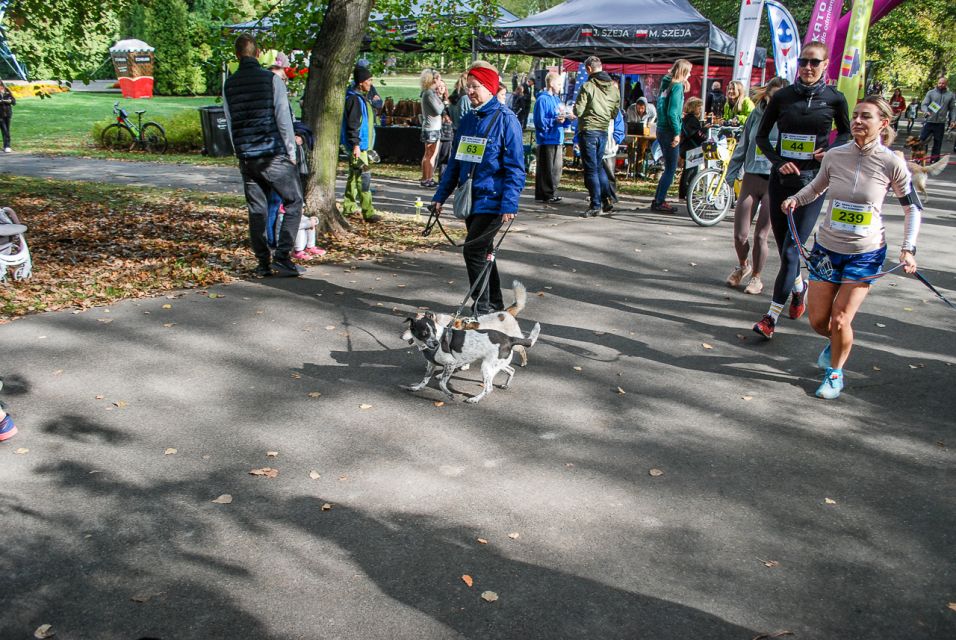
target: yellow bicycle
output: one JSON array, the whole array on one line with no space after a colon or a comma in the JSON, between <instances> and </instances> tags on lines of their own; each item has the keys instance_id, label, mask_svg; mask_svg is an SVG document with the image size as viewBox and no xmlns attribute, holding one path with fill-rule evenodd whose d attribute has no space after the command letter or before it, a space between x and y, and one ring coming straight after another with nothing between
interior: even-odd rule
<instances>
[{"instance_id":1,"label":"yellow bicycle","mask_svg":"<svg viewBox=\"0 0 956 640\"><path fill-rule=\"evenodd\" d=\"M725 182L728 167L742 129L738 127L712 127L706 141L702 144L703 160L704 166L692 180L688 188L687 199L689 216L700 226L713 226L723 220L734 205L739 191L739 185L736 181L733 189ZM714 134L714 129L719 129L718 134Z\"/></svg>"}]
</instances>

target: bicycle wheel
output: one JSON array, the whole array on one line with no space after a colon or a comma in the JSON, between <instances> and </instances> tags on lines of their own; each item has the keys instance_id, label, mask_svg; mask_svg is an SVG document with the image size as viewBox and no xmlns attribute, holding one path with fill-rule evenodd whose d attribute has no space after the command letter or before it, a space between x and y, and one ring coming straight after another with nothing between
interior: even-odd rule
<instances>
[{"instance_id":1,"label":"bicycle wheel","mask_svg":"<svg viewBox=\"0 0 956 640\"><path fill-rule=\"evenodd\" d=\"M142 142L144 149L148 152L163 154L167 149L168 143L164 131L161 126L153 122L144 123L141 133Z\"/></svg>"},{"instance_id":2,"label":"bicycle wheel","mask_svg":"<svg viewBox=\"0 0 956 640\"><path fill-rule=\"evenodd\" d=\"M114 123L105 128L101 135L101 145L107 149L117 151L130 151L134 145L135 139L131 130L124 125Z\"/></svg>"},{"instance_id":3,"label":"bicycle wheel","mask_svg":"<svg viewBox=\"0 0 956 640\"><path fill-rule=\"evenodd\" d=\"M694 222L702 226L711 226L720 222L726 215L730 209L733 199L732 189L722 180L722 172L717 169L708 169L698 173L692 180L688 188L688 212Z\"/></svg>"}]
</instances>

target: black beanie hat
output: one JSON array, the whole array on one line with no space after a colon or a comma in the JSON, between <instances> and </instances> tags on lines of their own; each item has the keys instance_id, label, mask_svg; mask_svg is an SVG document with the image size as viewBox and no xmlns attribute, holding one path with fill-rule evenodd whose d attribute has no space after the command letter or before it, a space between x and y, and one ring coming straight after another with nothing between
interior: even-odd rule
<instances>
[{"instance_id":1,"label":"black beanie hat","mask_svg":"<svg viewBox=\"0 0 956 640\"><path fill-rule=\"evenodd\" d=\"M372 77L370 70L366 67L362 66L356 66L353 73L353 78L356 85L359 84Z\"/></svg>"}]
</instances>

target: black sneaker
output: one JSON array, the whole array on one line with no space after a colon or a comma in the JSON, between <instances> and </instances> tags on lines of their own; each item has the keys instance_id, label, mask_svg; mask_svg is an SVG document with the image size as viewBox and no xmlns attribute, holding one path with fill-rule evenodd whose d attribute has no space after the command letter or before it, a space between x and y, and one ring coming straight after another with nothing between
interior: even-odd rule
<instances>
[{"instance_id":1,"label":"black sneaker","mask_svg":"<svg viewBox=\"0 0 956 640\"><path fill-rule=\"evenodd\" d=\"M603 204L602 207L602 211L606 213L609 212L613 211L614 207L612 202L610 200L606 200Z\"/></svg>"},{"instance_id":2,"label":"black sneaker","mask_svg":"<svg viewBox=\"0 0 956 640\"><path fill-rule=\"evenodd\" d=\"M258 278L263 278L272 276L273 272L271 266L268 264L261 264L254 269L253 275Z\"/></svg>"},{"instance_id":3,"label":"black sneaker","mask_svg":"<svg viewBox=\"0 0 956 640\"><path fill-rule=\"evenodd\" d=\"M558 203L562 201L562 197L555 196L548 199L544 200L544 202L550 204L554 204Z\"/></svg>"},{"instance_id":4,"label":"black sneaker","mask_svg":"<svg viewBox=\"0 0 956 640\"><path fill-rule=\"evenodd\" d=\"M275 274L280 277L298 277L304 273L305 273L305 269L296 265L287 258L285 259L275 259L273 262L272 268Z\"/></svg>"},{"instance_id":5,"label":"black sneaker","mask_svg":"<svg viewBox=\"0 0 956 640\"><path fill-rule=\"evenodd\" d=\"M597 208L589 209L580 215L583 218L595 217L600 214L601 210Z\"/></svg>"},{"instance_id":6,"label":"black sneaker","mask_svg":"<svg viewBox=\"0 0 956 640\"><path fill-rule=\"evenodd\" d=\"M374 213L369 216L363 218L364 223L374 223L378 222L382 220L382 216L378 214Z\"/></svg>"}]
</instances>

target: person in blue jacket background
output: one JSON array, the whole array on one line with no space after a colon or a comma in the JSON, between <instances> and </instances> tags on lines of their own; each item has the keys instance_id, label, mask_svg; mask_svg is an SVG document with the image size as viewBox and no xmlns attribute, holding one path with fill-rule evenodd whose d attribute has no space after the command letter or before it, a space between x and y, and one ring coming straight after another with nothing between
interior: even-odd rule
<instances>
[{"instance_id":1,"label":"person in blue jacket background","mask_svg":"<svg viewBox=\"0 0 956 640\"><path fill-rule=\"evenodd\" d=\"M563 153L565 130L575 118L574 114L560 102L559 94L562 81L561 76L555 72L550 72L545 78L545 90L539 93L535 102L533 116L537 149L535 191L535 200L553 204L561 201L561 197L555 194L561 178L563 163Z\"/></svg>"},{"instance_id":2,"label":"person in blue jacket background","mask_svg":"<svg viewBox=\"0 0 956 640\"><path fill-rule=\"evenodd\" d=\"M500 82L497 70L487 62L477 60L469 70L465 88L473 110L462 118L453 143L452 154L431 203L439 216L443 204L457 187L472 177L472 210L466 221L467 233L463 254L470 282L473 287L494 248L495 235L502 225L512 220L517 213L519 197L526 180L522 130L515 114L495 98ZM474 296L474 313L479 315L505 309L496 262L492 264L488 287ZM461 145L463 135L484 139L484 147L478 161L474 145Z\"/></svg>"}]
</instances>

